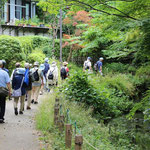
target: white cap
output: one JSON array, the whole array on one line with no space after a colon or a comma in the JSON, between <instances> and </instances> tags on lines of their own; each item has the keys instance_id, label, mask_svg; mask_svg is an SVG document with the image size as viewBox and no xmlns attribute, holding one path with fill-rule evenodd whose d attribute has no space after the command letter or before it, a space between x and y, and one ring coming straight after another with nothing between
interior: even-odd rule
<instances>
[{"instance_id":1,"label":"white cap","mask_svg":"<svg viewBox=\"0 0 150 150\"><path fill-rule=\"evenodd\" d=\"M29 68L30 67L29 63L25 63L24 67L27 68Z\"/></svg>"},{"instance_id":2,"label":"white cap","mask_svg":"<svg viewBox=\"0 0 150 150\"><path fill-rule=\"evenodd\" d=\"M102 57L100 57L99 60L104 60L104 58Z\"/></svg>"},{"instance_id":3,"label":"white cap","mask_svg":"<svg viewBox=\"0 0 150 150\"><path fill-rule=\"evenodd\" d=\"M49 62L49 59L47 58L45 58L45 62Z\"/></svg>"}]
</instances>

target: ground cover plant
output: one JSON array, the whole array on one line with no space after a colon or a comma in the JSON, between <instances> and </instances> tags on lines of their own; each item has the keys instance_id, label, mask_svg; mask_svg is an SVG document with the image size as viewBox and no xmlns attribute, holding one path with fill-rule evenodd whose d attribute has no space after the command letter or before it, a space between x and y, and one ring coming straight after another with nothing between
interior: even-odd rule
<instances>
[{"instance_id":1,"label":"ground cover plant","mask_svg":"<svg viewBox=\"0 0 150 150\"><path fill-rule=\"evenodd\" d=\"M68 101L63 93L55 89L50 95L44 97L44 99L41 106L40 105L39 111L36 116L36 123L37 129L41 130L44 136L39 139L46 142L44 143L49 143L47 146L47 150L50 149L56 149L65 150L65 142L64 144L65 139L64 132L60 133L58 129L54 124L53 120L55 99L57 95L58 96L60 97L60 104L62 104L62 109L61 113L62 113L66 116L67 109L69 109L69 117L70 115L69 123L71 122L73 125L73 131L74 129L74 124L76 120L77 126L78 128L77 133L80 132L88 142L98 149L109 149L114 150L118 149L123 150L128 150L132 148L133 150L138 148L136 144L131 144L128 136L123 132L119 134L119 131L115 131L115 130L112 126L110 131L110 126L106 126L102 123L98 123L98 120L92 117L92 108L85 109L85 106L82 104L79 105L77 102L73 101ZM94 148L90 147L84 140L83 149L89 150L91 150ZM119 136L119 141L112 141L111 138L112 134L115 138ZM72 140L72 150L74 149L74 140ZM74 134L73 132L73 136L74 138Z\"/></svg>"}]
</instances>

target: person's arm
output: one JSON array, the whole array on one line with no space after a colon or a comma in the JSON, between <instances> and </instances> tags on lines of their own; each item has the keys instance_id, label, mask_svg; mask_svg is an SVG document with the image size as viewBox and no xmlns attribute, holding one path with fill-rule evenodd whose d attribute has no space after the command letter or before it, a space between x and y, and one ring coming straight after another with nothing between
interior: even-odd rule
<instances>
[{"instance_id":1,"label":"person's arm","mask_svg":"<svg viewBox=\"0 0 150 150\"><path fill-rule=\"evenodd\" d=\"M9 96L11 96L11 87L10 83L11 82L7 83L7 85L9 92Z\"/></svg>"}]
</instances>

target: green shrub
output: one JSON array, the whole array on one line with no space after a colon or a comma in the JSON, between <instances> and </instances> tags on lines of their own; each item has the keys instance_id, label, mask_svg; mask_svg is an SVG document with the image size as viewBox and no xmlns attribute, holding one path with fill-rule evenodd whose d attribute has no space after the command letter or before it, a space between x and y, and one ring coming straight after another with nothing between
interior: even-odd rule
<instances>
[{"instance_id":1,"label":"green shrub","mask_svg":"<svg viewBox=\"0 0 150 150\"><path fill-rule=\"evenodd\" d=\"M0 59L2 59L6 60L7 64L6 67L11 70L13 69L13 65L17 62L15 61L20 61L24 59L25 58L25 54L24 56L23 53L20 41L16 38L15 37L7 36L2 35L1 37L0 35L0 57L1 57Z\"/></svg>"},{"instance_id":2,"label":"green shrub","mask_svg":"<svg viewBox=\"0 0 150 150\"><path fill-rule=\"evenodd\" d=\"M38 63L43 63L44 62L45 54L43 54L42 50L37 49L35 50L30 54L29 54L28 58L28 62L33 63L36 61L40 62Z\"/></svg>"},{"instance_id":3,"label":"green shrub","mask_svg":"<svg viewBox=\"0 0 150 150\"><path fill-rule=\"evenodd\" d=\"M46 46L47 45L48 46L49 45L50 47L51 43L51 39L46 37L38 36L32 36L33 44L33 49Z\"/></svg>"},{"instance_id":4,"label":"green shrub","mask_svg":"<svg viewBox=\"0 0 150 150\"><path fill-rule=\"evenodd\" d=\"M31 37L29 36L21 36L23 37L18 37L19 40L21 44L22 50L25 54L26 56L30 53L32 52L33 48L33 42Z\"/></svg>"}]
</instances>

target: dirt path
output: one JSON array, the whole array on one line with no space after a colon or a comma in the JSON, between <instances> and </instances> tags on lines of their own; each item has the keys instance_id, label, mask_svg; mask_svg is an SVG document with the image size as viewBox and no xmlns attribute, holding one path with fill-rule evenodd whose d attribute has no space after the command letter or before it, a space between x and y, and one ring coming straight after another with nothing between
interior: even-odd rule
<instances>
[{"instance_id":1,"label":"dirt path","mask_svg":"<svg viewBox=\"0 0 150 150\"><path fill-rule=\"evenodd\" d=\"M14 113L13 105L13 101L7 101L6 107L5 122L4 124L0 124L0 150L40 150L41 145L39 141L38 133L35 129L34 117L37 110L39 103L38 105L34 105L30 106L33 108L30 110L26 110L26 108L23 115L21 115L15 116ZM26 107L26 102L25 104L25 109Z\"/></svg>"}]
</instances>

